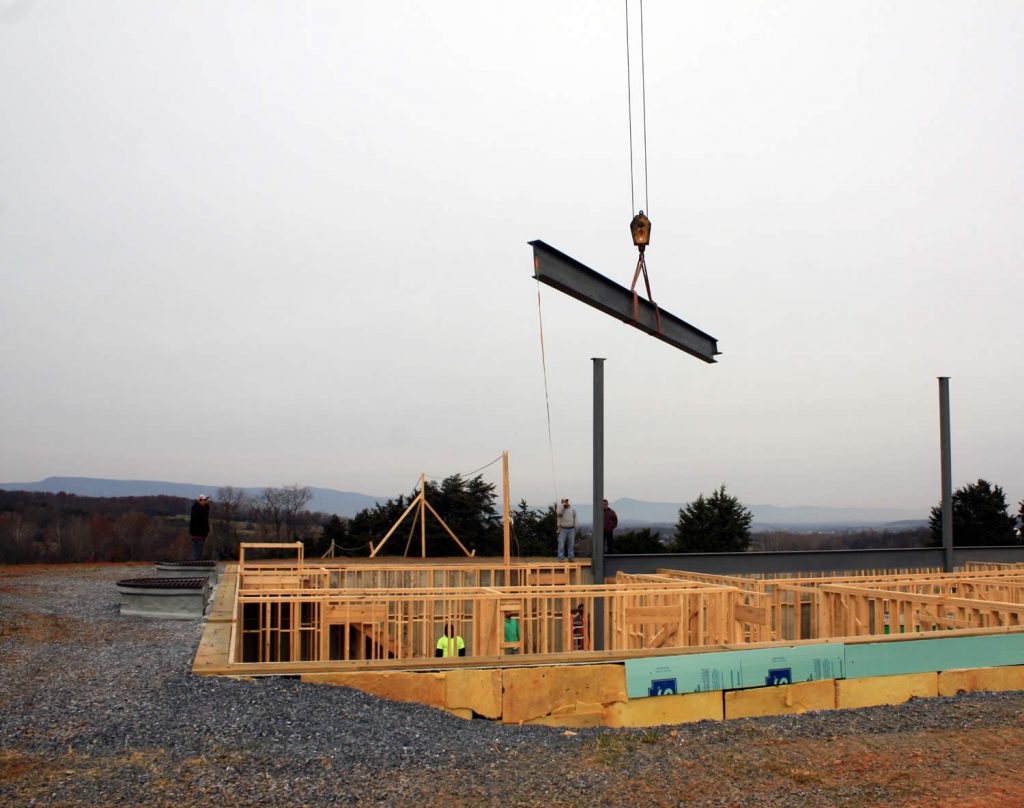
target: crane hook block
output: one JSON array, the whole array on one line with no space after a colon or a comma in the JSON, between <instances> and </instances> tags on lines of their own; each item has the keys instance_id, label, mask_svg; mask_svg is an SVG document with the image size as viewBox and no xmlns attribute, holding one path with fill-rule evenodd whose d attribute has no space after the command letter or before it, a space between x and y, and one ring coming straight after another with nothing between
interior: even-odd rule
<instances>
[{"instance_id":1,"label":"crane hook block","mask_svg":"<svg viewBox=\"0 0 1024 808\"><path fill-rule=\"evenodd\" d=\"M642 209L632 220L630 224L630 229L634 245L637 246L640 253L644 252L646 246L650 243L651 223L649 219Z\"/></svg>"}]
</instances>

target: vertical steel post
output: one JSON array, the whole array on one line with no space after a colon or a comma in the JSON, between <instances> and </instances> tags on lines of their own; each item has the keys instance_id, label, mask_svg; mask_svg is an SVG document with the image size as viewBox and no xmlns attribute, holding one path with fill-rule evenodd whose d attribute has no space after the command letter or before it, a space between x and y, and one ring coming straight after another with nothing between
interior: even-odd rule
<instances>
[{"instance_id":1,"label":"vertical steel post","mask_svg":"<svg viewBox=\"0 0 1024 808\"><path fill-rule=\"evenodd\" d=\"M939 383L940 443L941 467L941 493L942 537L944 552L944 572L953 572L953 535L950 420L949 377L938 377Z\"/></svg>"},{"instance_id":2,"label":"vertical steel post","mask_svg":"<svg viewBox=\"0 0 1024 808\"><path fill-rule=\"evenodd\" d=\"M604 485L604 358L593 357L593 455L592 572L595 584L604 584L603 507ZM594 613L593 644L594 650L603 650L604 629L603 598L594 598Z\"/></svg>"}]
</instances>

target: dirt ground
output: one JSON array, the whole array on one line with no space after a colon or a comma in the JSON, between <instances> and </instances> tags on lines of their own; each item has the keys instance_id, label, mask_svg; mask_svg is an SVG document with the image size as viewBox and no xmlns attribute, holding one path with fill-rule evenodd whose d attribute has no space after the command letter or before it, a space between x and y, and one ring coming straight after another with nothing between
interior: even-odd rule
<instances>
[{"instance_id":1,"label":"dirt ground","mask_svg":"<svg viewBox=\"0 0 1024 808\"><path fill-rule=\"evenodd\" d=\"M588 744L579 759L560 761L552 773L550 761L509 760L520 774L518 794L503 794L502 805L581 805L569 790L553 793L547 788L530 795L531 769L557 775L563 765L584 779L600 773L611 805L664 806L828 806L944 808L994 808L998 806L1024 806L1024 784L1019 777L1024 760L1024 726L1003 729L913 733L872 737L785 741L774 738L750 738L727 751L720 749L665 767L664 760L674 742L671 733L652 732L639 740L621 739ZM148 805L208 805L209 791L189 799L171 784L188 784L229 760L242 773L246 768L244 755L172 762L158 753L133 751L118 757L91 757L76 753L58 756L24 754L8 749L0 751L0 786L20 804L103 805L108 802L50 800L62 781L85 778L97 783L135 778L141 770L151 775L145 792ZM406 793L416 793L423 803L468 806L496 804L494 789L474 778L467 784L461 772L420 771L415 768L402 772ZM463 785L438 803L430 798L440 777L453 777ZM231 790L224 788L227 804L231 804Z\"/></svg>"}]
</instances>

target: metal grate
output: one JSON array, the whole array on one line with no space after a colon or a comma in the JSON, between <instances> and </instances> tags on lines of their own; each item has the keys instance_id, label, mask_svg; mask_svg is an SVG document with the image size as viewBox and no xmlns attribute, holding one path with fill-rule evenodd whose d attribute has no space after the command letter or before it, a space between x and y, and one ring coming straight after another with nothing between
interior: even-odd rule
<instances>
[{"instance_id":1,"label":"metal grate","mask_svg":"<svg viewBox=\"0 0 1024 808\"><path fill-rule=\"evenodd\" d=\"M206 577L192 578L146 577L142 578L125 579L117 582L118 586L134 588L179 589L203 589L207 584Z\"/></svg>"}]
</instances>

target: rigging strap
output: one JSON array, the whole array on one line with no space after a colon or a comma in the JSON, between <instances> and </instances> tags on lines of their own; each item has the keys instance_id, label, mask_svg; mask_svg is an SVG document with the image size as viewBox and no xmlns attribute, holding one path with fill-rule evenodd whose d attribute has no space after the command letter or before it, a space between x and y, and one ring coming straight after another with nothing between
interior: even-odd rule
<instances>
[{"instance_id":1,"label":"rigging strap","mask_svg":"<svg viewBox=\"0 0 1024 808\"><path fill-rule=\"evenodd\" d=\"M630 289L633 295L633 320L639 321L637 282L642 272L647 294L647 298L654 308L656 317L657 332L660 336L662 332L660 313L660 308L653 298L646 265L644 252L641 250Z\"/></svg>"}]
</instances>

